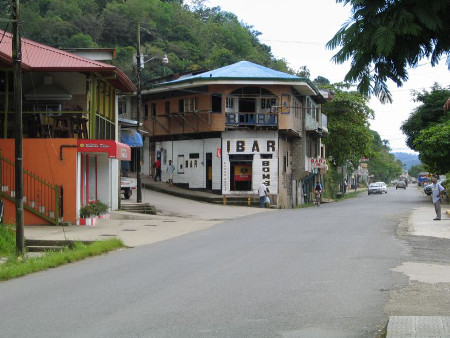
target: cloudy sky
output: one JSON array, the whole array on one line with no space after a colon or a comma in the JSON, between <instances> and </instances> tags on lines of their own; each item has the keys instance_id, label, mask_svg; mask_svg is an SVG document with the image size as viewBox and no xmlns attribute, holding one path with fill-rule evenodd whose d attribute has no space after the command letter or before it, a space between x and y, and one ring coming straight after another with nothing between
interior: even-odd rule
<instances>
[{"instance_id":1,"label":"cloudy sky","mask_svg":"<svg viewBox=\"0 0 450 338\"><path fill-rule=\"evenodd\" d=\"M275 1L253 0L207 0L204 4L210 7L220 6L222 10L232 12L242 21L261 33L260 41L270 46L276 58L285 58L291 68L297 69L305 65L311 70L311 80L320 75L326 77L332 82L338 82L342 81L349 68L349 64L337 65L332 62L331 58L337 51L326 50L325 45L348 19L350 15L350 7L336 4L335 0L279 0ZM411 90L429 89L435 81L444 86L450 85L450 73L443 59L438 66L433 68L427 60L422 60L419 67L409 70L409 81L399 88L390 82L389 87L394 99L394 103L383 105L375 98L371 99L370 106L375 111L376 117L371 123L371 128L379 133L382 139L389 139L392 151L412 152L405 144L405 138L399 128L402 122L406 119L417 104L411 101Z\"/></svg>"}]
</instances>

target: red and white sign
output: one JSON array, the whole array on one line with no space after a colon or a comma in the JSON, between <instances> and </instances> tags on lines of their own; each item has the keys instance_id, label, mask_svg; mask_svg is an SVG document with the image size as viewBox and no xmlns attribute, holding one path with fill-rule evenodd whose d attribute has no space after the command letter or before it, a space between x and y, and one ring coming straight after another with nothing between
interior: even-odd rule
<instances>
[{"instance_id":1,"label":"red and white sign","mask_svg":"<svg viewBox=\"0 0 450 338\"><path fill-rule=\"evenodd\" d=\"M128 145L118 142L111 140L95 140L77 139L77 148L78 152L87 153L107 153L109 158L113 158L126 161L131 161L131 149Z\"/></svg>"},{"instance_id":2,"label":"red and white sign","mask_svg":"<svg viewBox=\"0 0 450 338\"><path fill-rule=\"evenodd\" d=\"M327 167L326 160L322 158L310 158L311 168L317 168L326 169Z\"/></svg>"},{"instance_id":3,"label":"red and white sign","mask_svg":"<svg viewBox=\"0 0 450 338\"><path fill-rule=\"evenodd\" d=\"M222 150L221 148L217 148L216 151L216 156L217 158L221 158L222 156Z\"/></svg>"}]
</instances>

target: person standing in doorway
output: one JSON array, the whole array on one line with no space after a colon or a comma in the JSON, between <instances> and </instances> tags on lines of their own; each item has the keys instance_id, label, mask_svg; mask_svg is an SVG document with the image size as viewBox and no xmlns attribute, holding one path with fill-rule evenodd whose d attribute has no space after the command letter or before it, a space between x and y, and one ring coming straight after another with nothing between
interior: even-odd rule
<instances>
[{"instance_id":1,"label":"person standing in doorway","mask_svg":"<svg viewBox=\"0 0 450 338\"><path fill-rule=\"evenodd\" d=\"M172 186L173 184L173 173L175 169L174 165L173 165L171 160L169 160L169 163L167 167L168 179L169 186Z\"/></svg>"},{"instance_id":2,"label":"person standing in doorway","mask_svg":"<svg viewBox=\"0 0 450 338\"><path fill-rule=\"evenodd\" d=\"M155 179L154 177L155 182L159 179L161 182L161 163L159 159L157 159L155 163Z\"/></svg>"},{"instance_id":3,"label":"person standing in doorway","mask_svg":"<svg viewBox=\"0 0 450 338\"><path fill-rule=\"evenodd\" d=\"M263 208L264 206L265 201L267 194L267 188L264 181L261 181L261 183L258 189L259 196L260 200L260 208Z\"/></svg>"},{"instance_id":4,"label":"person standing in doorway","mask_svg":"<svg viewBox=\"0 0 450 338\"><path fill-rule=\"evenodd\" d=\"M433 176L432 181L433 185L432 192L432 201L435 207L436 217L434 220L441 220L441 207L440 202L441 204L442 197L445 193L445 189L441 184L440 182L437 182L437 178Z\"/></svg>"}]
</instances>

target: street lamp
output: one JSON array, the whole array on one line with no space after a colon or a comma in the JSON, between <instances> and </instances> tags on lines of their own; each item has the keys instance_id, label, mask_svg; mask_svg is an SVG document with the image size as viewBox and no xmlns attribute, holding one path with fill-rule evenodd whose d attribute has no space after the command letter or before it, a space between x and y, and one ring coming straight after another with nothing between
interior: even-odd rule
<instances>
[{"instance_id":1,"label":"street lamp","mask_svg":"<svg viewBox=\"0 0 450 338\"><path fill-rule=\"evenodd\" d=\"M137 133L139 133L140 121L140 113L142 101L141 92L141 68L143 68L145 63L157 59L161 59L163 63L167 64L169 61L166 54L161 58L157 56L151 58L147 60L144 60L144 56L141 52L140 39L140 34L141 28L148 33L150 33L146 30L141 27L139 22L137 25L137 44L136 63L137 93L137 117L136 115L137 123ZM136 199L137 203L142 203L141 177L141 152L140 147L137 147L136 152L137 162L136 167L137 189L137 195Z\"/></svg>"},{"instance_id":2,"label":"street lamp","mask_svg":"<svg viewBox=\"0 0 450 338\"><path fill-rule=\"evenodd\" d=\"M153 60L160 60L163 62L161 63L168 64L169 62L169 60L166 53L163 57L157 56L152 57L148 59L145 59L145 55L141 53L140 62L140 67L143 68L144 68L144 64L149 62ZM137 66L137 62L138 58L137 55L138 55L137 53L134 57L137 59L133 60L133 66Z\"/></svg>"}]
</instances>

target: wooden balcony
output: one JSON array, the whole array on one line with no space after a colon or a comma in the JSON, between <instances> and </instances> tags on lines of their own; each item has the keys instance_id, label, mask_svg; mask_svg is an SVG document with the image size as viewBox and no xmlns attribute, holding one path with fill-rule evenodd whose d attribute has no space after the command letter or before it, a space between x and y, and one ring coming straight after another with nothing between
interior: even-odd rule
<instances>
[{"instance_id":1,"label":"wooden balcony","mask_svg":"<svg viewBox=\"0 0 450 338\"><path fill-rule=\"evenodd\" d=\"M226 119L225 124L227 128L233 128L262 127L267 127L271 128L278 127L278 113L257 113L239 112L237 113L226 113Z\"/></svg>"},{"instance_id":2,"label":"wooden balcony","mask_svg":"<svg viewBox=\"0 0 450 338\"><path fill-rule=\"evenodd\" d=\"M86 111L57 111L53 112L43 111L27 111L23 110L23 129L24 137L29 138L72 138L74 137L88 139L88 120ZM14 138L14 112L9 112L5 119L5 114L0 114L0 138Z\"/></svg>"}]
</instances>

